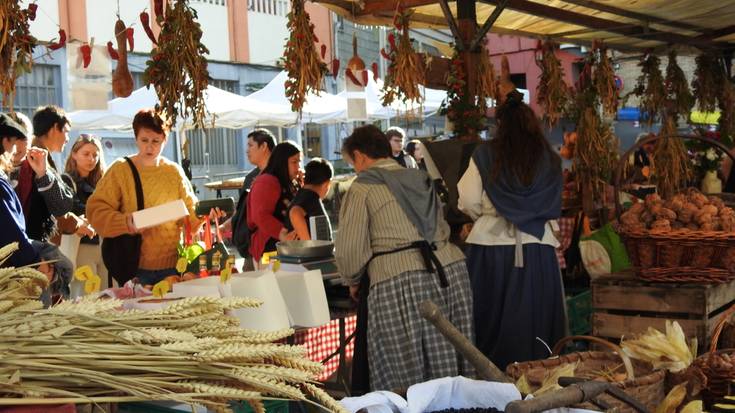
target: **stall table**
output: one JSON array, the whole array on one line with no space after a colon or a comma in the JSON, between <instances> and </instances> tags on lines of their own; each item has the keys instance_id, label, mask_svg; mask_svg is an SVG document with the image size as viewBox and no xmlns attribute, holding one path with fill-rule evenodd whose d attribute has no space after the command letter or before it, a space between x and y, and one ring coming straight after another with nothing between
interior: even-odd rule
<instances>
[{"instance_id":1,"label":"stall table","mask_svg":"<svg viewBox=\"0 0 735 413\"><path fill-rule=\"evenodd\" d=\"M216 181L210 182L203 185L210 190L216 190L216 198L222 198L222 190L240 190L243 184L245 177L239 177L226 180Z\"/></svg>"}]
</instances>

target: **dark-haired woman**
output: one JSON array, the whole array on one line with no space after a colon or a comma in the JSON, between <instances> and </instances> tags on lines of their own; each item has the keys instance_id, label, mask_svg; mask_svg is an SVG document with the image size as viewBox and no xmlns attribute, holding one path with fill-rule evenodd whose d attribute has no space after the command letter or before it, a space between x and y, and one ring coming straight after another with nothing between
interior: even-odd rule
<instances>
[{"instance_id":1,"label":"dark-haired woman","mask_svg":"<svg viewBox=\"0 0 735 413\"><path fill-rule=\"evenodd\" d=\"M276 250L276 243L280 240L294 240L298 236L292 231L281 238L281 231L284 227L287 208L301 185L302 174L301 169L302 156L300 147L290 142L284 142L275 146L271 154L266 167L254 181L247 200L247 224L251 231L251 240L249 250L257 269L264 253Z\"/></svg>"},{"instance_id":2,"label":"dark-haired woman","mask_svg":"<svg viewBox=\"0 0 735 413\"><path fill-rule=\"evenodd\" d=\"M520 93L512 92L497 112L497 133L495 138L477 148L465 173L458 184L460 209L476 221L467 240L468 266L472 283L476 340L477 347L503 370L509 363L545 358L550 354L542 341L552 346L565 335L566 325L562 283L555 251L558 242L554 234L556 219L560 217L562 180L561 161L544 136L538 120L530 107L523 103Z\"/></svg>"}]
</instances>

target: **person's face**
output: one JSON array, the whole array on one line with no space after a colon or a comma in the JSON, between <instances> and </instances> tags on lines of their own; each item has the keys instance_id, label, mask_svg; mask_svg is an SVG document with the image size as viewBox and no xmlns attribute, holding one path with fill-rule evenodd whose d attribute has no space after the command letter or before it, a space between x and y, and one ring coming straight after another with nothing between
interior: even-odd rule
<instances>
[{"instance_id":1,"label":"person's face","mask_svg":"<svg viewBox=\"0 0 735 413\"><path fill-rule=\"evenodd\" d=\"M297 154L292 156L288 158L288 167L289 177L292 181L298 178L301 167L302 159L302 153Z\"/></svg>"},{"instance_id":2,"label":"person's face","mask_svg":"<svg viewBox=\"0 0 735 413\"><path fill-rule=\"evenodd\" d=\"M18 139L14 137L3 137L2 139L2 143L3 153L6 153L12 156L14 155L17 149L16 148L16 143Z\"/></svg>"},{"instance_id":3,"label":"person's face","mask_svg":"<svg viewBox=\"0 0 735 413\"><path fill-rule=\"evenodd\" d=\"M258 142L251 138L248 138L247 143L247 153L248 161L252 164L257 166L267 162L267 160L270 155L270 151L266 143L258 144Z\"/></svg>"},{"instance_id":4,"label":"person's face","mask_svg":"<svg viewBox=\"0 0 735 413\"><path fill-rule=\"evenodd\" d=\"M399 136L392 136L390 139L390 143L392 150L393 154L396 155L402 151L403 149L403 138Z\"/></svg>"},{"instance_id":5,"label":"person's face","mask_svg":"<svg viewBox=\"0 0 735 413\"><path fill-rule=\"evenodd\" d=\"M67 123L61 129L57 126L52 127L49 132L47 142L48 147L47 149L51 152L62 152L66 144L69 140L70 125Z\"/></svg>"},{"instance_id":6,"label":"person's face","mask_svg":"<svg viewBox=\"0 0 735 413\"><path fill-rule=\"evenodd\" d=\"M97 146L92 143L84 143L77 151L72 153L72 157L76 163L78 173L82 176L86 176L94 170L99 161L99 152Z\"/></svg>"},{"instance_id":7,"label":"person's face","mask_svg":"<svg viewBox=\"0 0 735 413\"><path fill-rule=\"evenodd\" d=\"M424 156L423 155L422 149L421 145L416 145L413 156L414 158L417 162L422 160Z\"/></svg>"},{"instance_id":8,"label":"person's face","mask_svg":"<svg viewBox=\"0 0 735 413\"><path fill-rule=\"evenodd\" d=\"M136 145L138 149L138 154L142 160L155 160L160 156L166 141L166 135L162 133L158 133L148 128L141 128L136 137Z\"/></svg>"}]
</instances>

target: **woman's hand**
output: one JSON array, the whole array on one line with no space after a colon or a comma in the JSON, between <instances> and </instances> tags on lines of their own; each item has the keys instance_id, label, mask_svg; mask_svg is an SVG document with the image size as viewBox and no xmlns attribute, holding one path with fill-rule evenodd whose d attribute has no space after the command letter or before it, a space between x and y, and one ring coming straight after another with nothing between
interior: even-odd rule
<instances>
[{"instance_id":1,"label":"woman's hand","mask_svg":"<svg viewBox=\"0 0 735 413\"><path fill-rule=\"evenodd\" d=\"M139 231L135 225L134 220L132 214L127 214L126 216L126 220L129 234L135 234L139 233Z\"/></svg>"},{"instance_id":2,"label":"woman's hand","mask_svg":"<svg viewBox=\"0 0 735 413\"><path fill-rule=\"evenodd\" d=\"M279 240L283 242L284 241L288 241L297 240L299 239L297 234L296 231L293 231L289 232L285 229L282 229L279 236Z\"/></svg>"},{"instance_id":3,"label":"woman's hand","mask_svg":"<svg viewBox=\"0 0 735 413\"><path fill-rule=\"evenodd\" d=\"M48 151L44 149L36 147L31 147L28 151L27 155L29 164L35 173L38 177L46 175L47 169L47 159Z\"/></svg>"},{"instance_id":4,"label":"woman's hand","mask_svg":"<svg viewBox=\"0 0 735 413\"><path fill-rule=\"evenodd\" d=\"M79 218L81 222L76 232L76 234L83 238L85 236L91 239L96 235L96 232L84 216L80 216Z\"/></svg>"}]
</instances>

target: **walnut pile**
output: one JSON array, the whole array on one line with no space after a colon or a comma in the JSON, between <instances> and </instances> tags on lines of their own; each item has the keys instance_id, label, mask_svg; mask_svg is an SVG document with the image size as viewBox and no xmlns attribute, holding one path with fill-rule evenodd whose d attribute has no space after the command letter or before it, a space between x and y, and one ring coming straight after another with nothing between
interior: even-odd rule
<instances>
[{"instance_id":1,"label":"walnut pile","mask_svg":"<svg viewBox=\"0 0 735 413\"><path fill-rule=\"evenodd\" d=\"M668 200L664 201L656 194L648 195L644 202L635 204L621 216L620 221L623 230L627 232L650 230L654 232L671 230L714 231L735 232L735 212L732 208L726 207L722 199L715 196L706 196L696 189L690 187L687 191L678 194Z\"/></svg>"}]
</instances>

